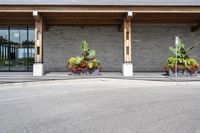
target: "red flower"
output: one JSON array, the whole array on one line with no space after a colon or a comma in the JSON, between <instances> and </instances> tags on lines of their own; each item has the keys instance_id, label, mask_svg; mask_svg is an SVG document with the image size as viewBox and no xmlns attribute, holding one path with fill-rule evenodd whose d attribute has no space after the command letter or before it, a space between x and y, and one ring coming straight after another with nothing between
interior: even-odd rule
<instances>
[{"instance_id":1,"label":"red flower","mask_svg":"<svg viewBox=\"0 0 200 133\"><path fill-rule=\"evenodd\" d=\"M198 70L199 66L198 68L198 65L193 65L189 67L188 70L188 71L193 72L197 70Z\"/></svg>"}]
</instances>

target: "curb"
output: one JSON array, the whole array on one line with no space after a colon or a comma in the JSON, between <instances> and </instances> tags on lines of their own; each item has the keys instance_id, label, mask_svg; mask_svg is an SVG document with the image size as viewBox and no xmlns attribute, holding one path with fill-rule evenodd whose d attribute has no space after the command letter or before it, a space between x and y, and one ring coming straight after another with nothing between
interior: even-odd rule
<instances>
[{"instance_id":1,"label":"curb","mask_svg":"<svg viewBox=\"0 0 200 133\"><path fill-rule=\"evenodd\" d=\"M79 83L87 83L92 81L93 82L103 82L108 81L113 82L121 82L134 84L134 80L136 85L141 84L148 86L183 86L200 86L200 81L191 82L185 81L178 82L172 81L173 82L167 81L168 82L160 80L159 81L151 80L136 79L122 78L124 79L118 78L104 78L100 77L102 78L82 78L76 79L78 78L70 79L56 79L44 80L32 81L18 82L4 83L0 84L0 90L3 89L19 87L24 87L39 86L43 85L60 84L58 85L65 84L74 84L78 82Z\"/></svg>"}]
</instances>

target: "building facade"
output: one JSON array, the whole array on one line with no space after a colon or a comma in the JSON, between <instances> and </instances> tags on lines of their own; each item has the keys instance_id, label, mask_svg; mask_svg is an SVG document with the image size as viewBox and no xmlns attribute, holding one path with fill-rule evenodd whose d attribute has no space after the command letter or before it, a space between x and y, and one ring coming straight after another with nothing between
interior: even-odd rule
<instances>
[{"instance_id":1,"label":"building facade","mask_svg":"<svg viewBox=\"0 0 200 133\"><path fill-rule=\"evenodd\" d=\"M81 3L69 1L65 3L61 1L56 4L49 1L42 3L19 3L12 3L9 1L0 5L0 71L33 71L35 76L42 76L44 72L59 71L67 71L66 66L66 60L72 56L80 55L80 44L82 40L86 40L92 49L96 49L97 57L102 62L103 71L122 71L125 76L131 76L134 71L162 71L162 67L165 63L167 58L171 54L167 47L174 46L175 36L179 36L185 43L187 47L194 46L195 48L191 54L200 63L200 1L190 1L170 2L164 3L160 1L149 3L149 1L144 2L137 1L133 2L119 1L117 4L111 1L107 3L100 2L88 3L86 0Z\"/></svg>"}]
</instances>

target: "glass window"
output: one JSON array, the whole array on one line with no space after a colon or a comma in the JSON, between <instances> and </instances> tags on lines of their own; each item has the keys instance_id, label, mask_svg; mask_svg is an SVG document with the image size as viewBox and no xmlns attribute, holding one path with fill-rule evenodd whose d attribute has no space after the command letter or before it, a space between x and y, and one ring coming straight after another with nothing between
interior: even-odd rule
<instances>
[{"instance_id":1,"label":"glass window","mask_svg":"<svg viewBox=\"0 0 200 133\"><path fill-rule=\"evenodd\" d=\"M9 45L9 40L8 31L8 27L0 27L0 71L8 71L9 69L9 59L8 54L9 56L8 52L10 51L8 51L9 47L8 49Z\"/></svg>"},{"instance_id":2,"label":"glass window","mask_svg":"<svg viewBox=\"0 0 200 133\"><path fill-rule=\"evenodd\" d=\"M27 46L27 28L25 27L11 27L10 30L10 69L14 71L16 70L20 70L23 71L27 70L28 61L26 60L28 59L27 56L28 49Z\"/></svg>"},{"instance_id":3,"label":"glass window","mask_svg":"<svg viewBox=\"0 0 200 133\"><path fill-rule=\"evenodd\" d=\"M23 26L25 27L0 27L0 71L32 71L32 67L34 62L34 52L35 54L34 47L34 28L30 28L27 26Z\"/></svg>"},{"instance_id":4,"label":"glass window","mask_svg":"<svg viewBox=\"0 0 200 133\"><path fill-rule=\"evenodd\" d=\"M28 29L28 33L29 47L28 51L29 55L28 54L29 58L29 65L28 63L29 70L31 70L32 72L34 62L35 52L35 31L34 27L29 27Z\"/></svg>"}]
</instances>

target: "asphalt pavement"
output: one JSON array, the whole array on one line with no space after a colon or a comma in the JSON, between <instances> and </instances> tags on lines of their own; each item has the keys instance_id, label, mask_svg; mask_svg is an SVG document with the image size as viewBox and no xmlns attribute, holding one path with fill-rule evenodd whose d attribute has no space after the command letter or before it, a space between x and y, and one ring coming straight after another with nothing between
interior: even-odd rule
<instances>
[{"instance_id":1,"label":"asphalt pavement","mask_svg":"<svg viewBox=\"0 0 200 133\"><path fill-rule=\"evenodd\" d=\"M0 85L0 133L200 133L200 82L185 82L179 83L155 81L144 81L120 79L94 79L59 80L51 81L44 81L25 83L3 84Z\"/></svg>"}]
</instances>

